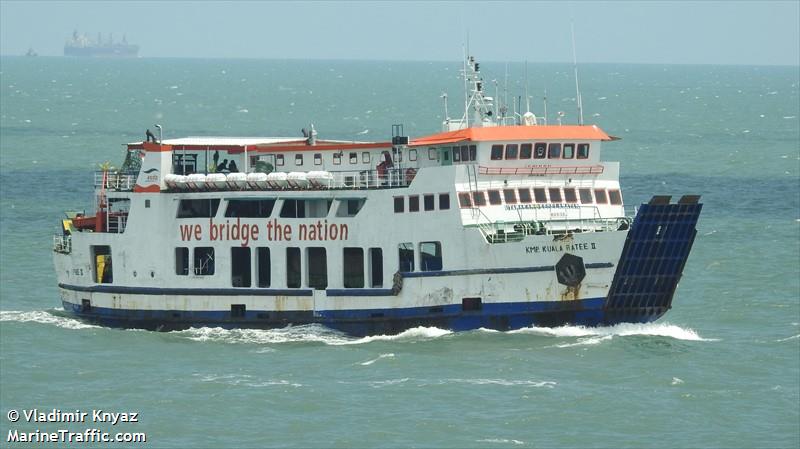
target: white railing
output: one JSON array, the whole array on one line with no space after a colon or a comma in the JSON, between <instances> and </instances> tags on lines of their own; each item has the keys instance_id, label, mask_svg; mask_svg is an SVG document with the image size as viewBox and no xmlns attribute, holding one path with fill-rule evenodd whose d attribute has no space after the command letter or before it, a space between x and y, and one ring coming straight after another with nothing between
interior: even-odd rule
<instances>
[{"instance_id":1,"label":"white railing","mask_svg":"<svg viewBox=\"0 0 800 449\"><path fill-rule=\"evenodd\" d=\"M53 239L53 250L60 253L67 254L71 253L72 248L71 237L70 235L66 235L54 234Z\"/></svg>"},{"instance_id":2,"label":"white railing","mask_svg":"<svg viewBox=\"0 0 800 449\"><path fill-rule=\"evenodd\" d=\"M601 232L608 232L623 229L628 229L633 219L633 216L602 218L598 214L585 218L572 218L539 220L533 219L525 219L520 215L514 220L493 220L489 217L479 208L472 208L474 213L477 217L475 224L481 232L488 243L503 243L521 241L528 235L570 235L576 233Z\"/></svg>"},{"instance_id":3,"label":"white railing","mask_svg":"<svg viewBox=\"0 0 800 449\"><path fill-rule=\"evenodd\" d=\"M333 178L318 186L319 187L330 189L369 189L399 187L407 187L415 177L416 173L416 169L410 168L408 169L389 169L382 173L375 170L356 171L346 172L331 172Z\"/></svg>"},{"instance_id":4,"label":"white railing","mask_svg":"<svg viewBox=\"0 0 800 449\"><path fill-rule=\"evenodd\" d=\"M130 172L110 172L96 171L94 174L94 187L97 189L102 188L107 190L122 191L132 191L136 181L138 174Z\"/></svg>"}]
</instances>

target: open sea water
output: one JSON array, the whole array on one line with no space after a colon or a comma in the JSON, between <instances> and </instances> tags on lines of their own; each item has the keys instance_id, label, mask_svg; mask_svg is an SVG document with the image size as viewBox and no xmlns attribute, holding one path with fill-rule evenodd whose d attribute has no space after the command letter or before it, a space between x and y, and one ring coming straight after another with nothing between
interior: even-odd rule
<instances>
[{"instance_id":1,"label":"open sea water","mask_svg":"<svg viewBox=\"0 0 800 449\"><path fill-rule=\"evenodd\" d=\"M585 119L623 140L604 145L604 160L621 160L623 193L629 206L647 200L653 194L702 194L704 205L698 235L670 312L657 323L599 328L566 327L456 333L434 328L417 328L398 335L354 339L313 325L268 331L207 328L165 333L101 328L62 316L51 259L52 239L64 211L92 208L92 171L105 160L120 165L125 143L144 140L144 129L162 123L165 135L297 136L313 122L321 138L387 140L393 123L401 123L412 137L438 131L443 115L441 92L449 92L451 116L464 107L458 62L383 62L154 59L113 60L3 57L0 65L0 447L22 446L6 442L9 430L146 432L148 442L134 447L441 447L467 448L566 447L755 447L800 448L800 69L796 67L638 65L581 65ZM574 84L568 64L529 65L532 110L541 116L543 91L547 90L550 123L563 110L566 123L576 123ZM9 422L7 413L34 410L139 412L139 423L59 423ZM509 64L508 103L524 93L523 64ZM482 63L488 92L494 96L494 79L504 79L505 64Z\"/></svg>"}]
</instances>

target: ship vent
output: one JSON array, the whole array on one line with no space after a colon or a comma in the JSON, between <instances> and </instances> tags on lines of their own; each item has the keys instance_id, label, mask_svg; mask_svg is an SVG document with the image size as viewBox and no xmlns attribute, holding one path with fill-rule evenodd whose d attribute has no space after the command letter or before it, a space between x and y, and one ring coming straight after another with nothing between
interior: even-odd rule
<instances>
[{"instance_id":1,"label":"ship vent","mask_svg":"<svg viewBox=\"0 0 800 449\"><path fill-rule=\"evenodd\" d=\"M232 304L231 307L231 318L235 318L234 319L238 318L240 319L245 317L246 313L246 305L242 304Z\"/></svg>"},{"instance_id":2,"label":"ship vent","mask_svg":"<svg viewBox=\"0 0 800 449\"><path fill-rule=\"evenodd\" d=\"M482 299L478 297L473 297L469 298L462 298L462 311L478 311L482 310Z\"/></svg>"}]
</instances>

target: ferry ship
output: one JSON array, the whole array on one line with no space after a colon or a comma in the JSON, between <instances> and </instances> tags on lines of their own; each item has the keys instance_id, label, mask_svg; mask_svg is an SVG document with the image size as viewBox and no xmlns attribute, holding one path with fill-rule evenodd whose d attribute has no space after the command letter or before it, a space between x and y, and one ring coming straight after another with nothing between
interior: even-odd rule
<instances>
[{"instance_id":1,"label":"ferry ship","mask_svg":"<svg viewBox=\"0 0 800 449\"><path fill-rule=\"evenodd\" d=\"M619 163L601 160L604 145L616 140L597 126L551 124L529 112L509 117L495 111L494 99L483 93L479 64L469 57L462 71L466 85L464 117L444 120L442 132L411 139L400 124L393 127L391 138L377 143L319 139L313 125L299 137L189 137L163 140L148 131L148 141L129 143L122 170L103 169L94 174L95 205L93 214L68 214L54 238L54 262L64 311L89 321L116 327L174 330L192 327L269 328L316 323L354 335L391 334L422 325L462 331L480 328L508 330L532 326L595 325L654 321L668 311L696 234L696 225L702 206L697 195L654 196L645 204L626 208L619 182Z\"/></svg>"},{"instance_id":2,"label":"ferry ship","mask_svg":"<svg viewBox=\"0 0 800 449\"><path fill-rule=\"evenodd\" d=\"M126 36L123 36L122 42L116 43L113 40L113 36L110 34L105 42L99 32L96 41L95 41L83 34L79 34L76 29L70 39L65 43L64 50L64 56L89 57L138 57L139 45L128 44Z\"/></svg>"}]
</instances>

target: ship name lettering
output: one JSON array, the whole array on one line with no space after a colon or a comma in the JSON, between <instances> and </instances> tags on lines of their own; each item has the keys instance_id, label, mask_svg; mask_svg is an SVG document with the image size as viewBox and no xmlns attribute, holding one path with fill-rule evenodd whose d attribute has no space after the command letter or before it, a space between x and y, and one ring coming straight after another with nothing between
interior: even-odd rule
<instances>
[{"instance_id":1,"label":"ship name lettering","mask_svg":"<svg viewBox=\"0 0 800 449\"><path fill-rule=\"evenodd\" d=\"M545 253L569 251L580 251L597 250L597 244L593 242L582 242L580 243L574 243L550 245L525 246L525 250L526 254L532 254Z\"/></svg>"},{"instance_id":2,"label":"ship name lettering","mask_svg":"<svg viewBox=\"0 0 800 449\"><path fill-rule=\"evenodd\" d=\"M349 239L349 228L347 224L330 223L325 219L310 223L298 224L296 230L294 225L280 223L277 219L268 220L263 228L254 223L242 223L240 217L233 221L215 222L213 218L209 218L208 229L205 233L201 224L188 224L179 226L179 230L181 241L202 241L206 235L209 241L239 241L242 247L247 247L251 241L258 241L262 239L270 242L275 241L291 241L295 239L302 241L332 241ZM265 232L262 235L262 228Z\"/></svg>"}]
</instances>

